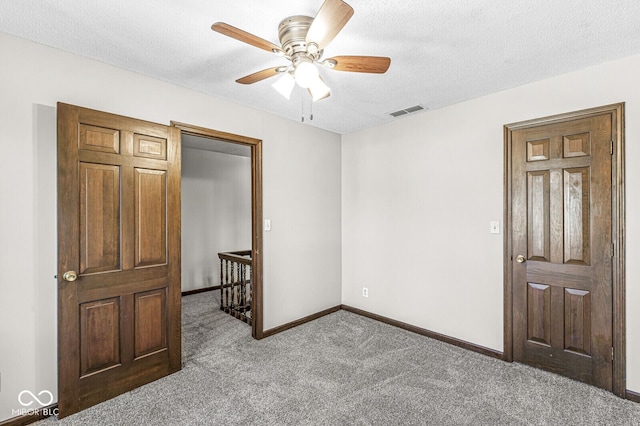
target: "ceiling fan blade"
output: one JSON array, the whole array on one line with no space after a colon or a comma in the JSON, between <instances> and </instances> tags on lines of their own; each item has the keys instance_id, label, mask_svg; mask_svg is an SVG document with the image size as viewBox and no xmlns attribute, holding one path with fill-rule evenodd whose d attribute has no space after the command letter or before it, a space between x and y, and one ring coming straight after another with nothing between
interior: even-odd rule
<instances>
[{"instance_id":1,"label":"ceiling fan blade","mask_svg":"<svg viewBox=\"0 0 640 426\"><path fill-rule=\"evenodd\" d=\"M386 57L368 56L337 56L326 60L323 62L335 62L335 66L331 68L340 71L368 73L377 73L381 74L386 72L390 65L390 58Z\"/></svg>"},{"instance_id":2,"label":"ceiling fan blade","mask_svg":"<svg viewBox=\"0 0 640 426\"><path fill-rule=\"evenodd\" d=\"M280 47L270 42L252 34L222 22L217 22L212 25L212 30L240 41L270 52L277 51L283 51Z\"/></svg>"},{"instance_id":3,"label":"ceiling fan blade","mask_svg":"<svg viewBox=\"0 0 640 426\"><path fill-rule=\"evenodd\" d=\"M280 69L284 67L275 67L271 68L268 68L246 76L236 80L237 83L244 84L252 84L265 79L276 75L282 72Z\"/></svg>"},{"instance_id":4,"label":"ceiling fan blade","mask_svg":"<svg viewBox=\"0 0 640 426\"><path fill-rule=\"evenodd\" d=\"M333 40L354 14L354 9L342 0L325 0L319 11L308 30L306 38L306 44L313 43L317 44L319 50L321 50Z\"/></svg>"}]
</instances>

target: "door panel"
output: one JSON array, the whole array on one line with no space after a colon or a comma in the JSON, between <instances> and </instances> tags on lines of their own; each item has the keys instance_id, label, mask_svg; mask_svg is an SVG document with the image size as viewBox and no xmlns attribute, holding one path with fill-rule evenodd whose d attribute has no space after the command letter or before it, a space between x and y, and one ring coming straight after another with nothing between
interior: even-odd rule
<instances>
[{"instance_id":1,"label":"door panel","mask_svg":"<svg viewBox=\"0 0 640 426\"><path fill-rule=\"evenodd\" d=\"M544 261L549 261L550 257L549 212L549 198L550 176L549 171L528 172L528 232L529 236L528 241L528 247L529 259L534 259Z\"/></svg>"},{"instance_id":2,"label":"door panel","mask_svg":"<svg viewBox=\"0 0 640 426\"><path fill-rule=\"evenodd\" d=\"M527 336L528 340L534 342L550 346L551 345L550 314L550 301L551 287L547 285L543 285L532 283L528 283L527 306L527 321L528 331Z\"/></svg>"},{"instance_id":3,"label":"door panel","mask_svg":"<svg viewBox=\"0 0 640 426\"><path fill-rule=\"evenodd\" d=\"M120 168L115 166L85 163L80 163L80 228L79 232L80 242L80 264L79 273L84 274L120 270Z\"/></svg>"},{"instance_id":4,"label":"door panel","mask_svg":"<svg viewBox=\"0 0 640 426\"><path fill-rule=\"evenodd\" d=\"M139 358L146 355L163 349L166 345L166 327L167 323L166 318L166 293L163 287L162 289L136 294L135 296L135 358Z\"/></svg>"},{"instance_id":5,"label":"door panel","mask_svg":"<svg viewBox=\"0 0 640 426\"><path fill-rule=\"evenodd\" d=\"M135 226L135 267L165 264L167 251L166 242L166 171L150 170L135 168L134 172Z\"/></svg>"},{"instance_id":6,"label":"door panel","mask_svg":"<svg viewBox=\"0 0 640 426\"><path fill-rule=\"evenodd\" d=\"M80 362L81 368L80 373L81 377L121 364L119 344L120 340L120 311L118 297L94 302L80 304Z\"/></svg>"},{"instance_id":7,"label":"door panel","mask_svg":"<svg viewBox=\"0 0 640 426\"><path fill-rule=\"evenodd\" d=\"M564 320L565 326L565 349L574 352L589 356L591 355L591 294L589 291L565 288L565 316Z\"/></svg>"},{"instance_id":8,"label":"door panel","mask_svg":"<svg viewBox=\"0 0 640 426\"><path fill-rule=\"evenodd\" d=\"M589 236L590 224L590 208L589 197L590 189L589 168L564 169L564 210L563 214L564 218L564 263L570 263L590 265L590 240Z\"/></svg>"},{"instance_id":9,"label":"door panel","mask_svg":"<svg viewBox=\"0 0 640 426\"><path fill-rule=\"evenodd\" d=\"M144 157L165 160L167 159L166 155L167 143L166 139L160 138L156 138L146 135L135 134L134 137L134 156L139 157Z\"/></svg>"},{"instance_id":10,"label":"door panel","mask_svg":"<svg viewBox=\"0 0 640 426\"><path fill-rule=\"evenodd\" d=\"M58 103L58 162L59 326L59 412L63 417L179 370L181 365L180 324L180 170L179 131L170 127ZM77 280L63 279L65 271L77 271Z\"/></svg>"},{"instance_id":11,"label":"door panel","mask_svg":"<svg viewBox=\"0 0 640 426\"><path fill-rule=\"evenodd\" d=\"M611 390L612 386L612 218L612 115L608 113L516 130L512 132L512 190L513 352L514 359ZM522 262L517 261L518 255L523 255Z\"/></svg>"},{"instance_id":12,"label":"door panel","mask_svg":"<svg viewBox=\"0 0 640 426\"><path fill-rule=\"evenodd\" d=\"M110 129L96 126L92 126L84 124L80 124L79 148L82 150L93 151L107 152L116 154L120 152L120 135L118 130Z\"/></svg>"}]
</instances>

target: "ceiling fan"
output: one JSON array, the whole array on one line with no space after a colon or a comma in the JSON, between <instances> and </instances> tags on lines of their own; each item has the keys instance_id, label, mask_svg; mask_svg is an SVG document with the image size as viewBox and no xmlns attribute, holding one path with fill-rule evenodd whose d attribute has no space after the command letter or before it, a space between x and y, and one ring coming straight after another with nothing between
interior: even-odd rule
<instances>
[{"instance_id":1,"label":"ceiling fan","mask_svg":"<svg viewBox=\"0 0 640 426\"><path fill-rule=\"evenodd\" d=\"M339 71L382 74L386 72L390 65L390 58L374 56L336 56L326 59L322 59L324 49L344 27L354 13L354 9L342 0L325 0L315 18L299 15L289 17L282 20L278 28L280 46L225 23L218 22L211 25L214 31L288 59L292 64L264 69L236 80L239 84L252 84L277 75L282 75L272 86L288 99L296 83L309 91L314 101L326 98L330 95L330 90L320 75L317 66L321 66Z\"/></svg>"}]
</instances>

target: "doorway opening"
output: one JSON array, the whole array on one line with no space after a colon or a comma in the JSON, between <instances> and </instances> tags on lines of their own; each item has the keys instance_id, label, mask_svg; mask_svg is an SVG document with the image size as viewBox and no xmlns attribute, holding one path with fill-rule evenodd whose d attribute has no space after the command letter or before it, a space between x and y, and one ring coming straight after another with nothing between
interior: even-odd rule
<instances>
[{"instance_id":1,"label":"doorway opening","mask_svg":"<svg viewBox=\"0 0 640 426\"><path fill-rule=\"evenodd\" d=\"M504 312L504 360L519 361L604 388L622 397L626 397L624 194L624 102L580 111L505 125L504 130L505 156L505 179Z\"/></svg>"},{"instance_id":2,"label":"doorway opening","mask_svg":"<svg viewBox=\"0 0 640 426\"><path fill-rule=\"evenodd\" d=\"M209 267L201 267L195 278L200 284L210 282L221 295L221 304L233 299L233 309L228 309L229 313L251 324L253 338L259 339L263 338L262 305L262 158L261 140L172 121L172 125L180 130L183 147L188 149L188 157L182 161L198 161L196 149L210 151L215 155L222 153L227 165L235 170L229 170L227 177L235 182L228 182L226 190L227 196L207 202L205 194L200 194L203 205L226 204L226 208L211 207L211 214L218 214L234 220L219 225L225 228L226 237L222 239L218 245L214 244L215 258L208 252ZM227 270L221 271L222 259L237 256L238 262L229 266L229 274L236 273L238 280L244 280L245 286L236 285L230 286L224 285L228 279ZM250 199L244 194L236 192L242 188L250 188ZM189 250L197 251L197 247L187 247L183 257L188 261ZM241 212L241 216L248 211L248 217L230 217L235 212ZM195 293L200 290L187 288L185 293ZM243 176L245 168L250 169L250 177ZM207 214L206 208L197 214ZM234 299L226 298L233 293ZM192 196L187 192L183 198ZM251 247L240 247L246 243ZM247 258L251 264L246 266ZM183 277L188 286L189 281Z\"/></svg>"}]
</instances>

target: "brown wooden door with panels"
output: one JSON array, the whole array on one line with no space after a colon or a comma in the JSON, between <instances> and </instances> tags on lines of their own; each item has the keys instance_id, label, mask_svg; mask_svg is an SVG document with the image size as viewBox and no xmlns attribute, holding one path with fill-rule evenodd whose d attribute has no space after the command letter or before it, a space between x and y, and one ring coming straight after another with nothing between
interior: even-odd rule
<instances>
[{"instance_id":1,"label":"brown wooden door with panels","mask_svg":"<svg viewBox=\"0 0 640 426\"><path fill-rule=\"evenodd\" d=\"M69 105L58 103L58 317L59 413L63 417L179 370L181 366L180 259L180 168L179 131L174 128Z\"/></svg>"},{"instance_id":2,"label":"brown wooden door with panels","mask_svg":"<svg viewBox=\"0 0 640 426\"><path fill-rule=\"evenodd\" d=\"M613 181L615 167L614 154L618 129L616 110L547 121L537 125L507 127L510 159L509 228L507 255L511 304L507 319L512 321L512 359L614 391L614 339L623 336L623 326L614 323L614 265L617 216L615 205L617 199ZM624 378L623 373L618 372L618 382Z\"/></svg>"}]
</instances>

